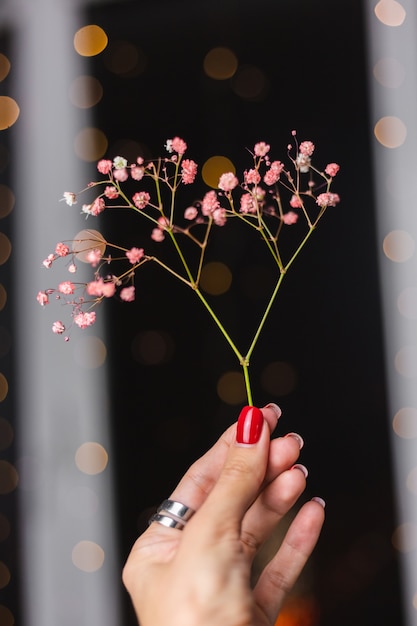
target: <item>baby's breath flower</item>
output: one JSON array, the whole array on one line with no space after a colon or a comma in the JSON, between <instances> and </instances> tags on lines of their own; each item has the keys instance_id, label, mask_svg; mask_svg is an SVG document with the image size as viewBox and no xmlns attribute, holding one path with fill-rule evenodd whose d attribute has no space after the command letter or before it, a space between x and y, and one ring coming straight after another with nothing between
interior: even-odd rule
<instances>
[{"instance_id":1,"label":"baby's breath flower","mask_svg":"<svg viewBox=\"0 0 417 626\"><path fill-rule=\"evenodd\" d=\"M113 160L113 165L114 169L118 170L125 169L127 166L127 161L125 158L120 156L116 156Z\"/></svg>"},{"instance_id":2,"label":"baby's breath flower","mask_svg":"<svg viewBox=\"0 0 417 626\"><path fill-rule=\"evenodd\" d=\"M64 192L62 200L65 200L66 204L70 206L71 206L77 203L77 197L75 193L66 191L68 192Z\"/></svg>"}]
</instances>

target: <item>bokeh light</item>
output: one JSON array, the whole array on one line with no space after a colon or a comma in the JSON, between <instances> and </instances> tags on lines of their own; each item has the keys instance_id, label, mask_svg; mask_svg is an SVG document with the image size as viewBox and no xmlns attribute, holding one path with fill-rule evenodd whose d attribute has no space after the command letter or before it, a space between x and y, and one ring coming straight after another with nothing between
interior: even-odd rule
<instances>
[{"instance_id":1,"label":"bokeh light","mask_svg":"<svg viewBox=\"0 0 417 626\"><path fill-rule=\"evenodd\" d=\"M392 537L392 544L398 551L403 552L411 552L417 548L417 526L413 523L406 522L399 525L394 531Z\"/></svg>"},{"instance_id":2,"label":"bokeh light","mask_svg":"<svg viewBox=\"0 0 417 626\"><path fill-rule=\"evenodd\" d=\"M2 53L0 53L0 82L4 80L8 75L10 70L11 65L9 59Z\"/></svg>"},{"instance_id":3,"label":"bokeh light","mask_svg":"<svg viewBox=\"0 0 417 626\"><path fill-rule=\"evenodd\" d=\"M10 447L13 441L14 437L14 432L12 427L9 421L2 417L0 417L0 450L5 450Z\"/></svg>"},{"instance_id":4,"label":"bokeh light","mask_svg":"<svg viewBox=\"0 0 417 626\"><path fill-rule=\"evenodd\" d=\"M221 400L227 404L232 405L238 405L243 403L246 399L246 392L243 374L240 372L230 371L223 374L218 381L217 386L217 393Z\"/></svg>"},{"instance_id":5,"label":"bokeh light","mask_svg":"<svg viewBox=\"0 0 417 626\"><path fill-rule=\"evenodd\" d=\"M7 396L8 392L8 382L5 376L1 373L0 374L0 402L4 400Z\"/></svg>"},{"instance_id":6,"label":"bokeh light","mask_svg":"<svg viewBox=\"0 0 417 626\"><path fill-rule=\"evenodd\" d=\"M4 130L11 127L17 120L19 116L20 112L19 106L16 101L12 98L8 96L0 96L0 130Z\"/></svg>"},{"instance_id":7,"label":"bokeh light","mask_svg":"<svg viewBox=\"0 0 417 626\"><path fill-rule=\"evenodd\" d=\"M387 234L383 242L383 250L386 256L392 261L399 263L406 262L414 255L415 249L415 242L411 235L407 231L399 230L394 230Z\"/></svg>"},{"instance_id":8,"label":"bokeh light","mask_svg":"<svg viewBox=\"0 0 417 626\"><path fill-rule=\"evenodd\" d=\"M202 268L200 283L202 290L211 295L215 295L217 296L226 293L230 288L232 281L232 273L226 264L219 262L209 262Z\"/></svg>"},{"instance_id":9,"label":"bokeh light","mask_svg":"<svg viewBox=\"0 0 417 626\"><path fill-rule=\"evenodd\" d=\"M0 282L0 311L1 311L5 308L7 301L7 292L3 285Z\"/></svg>"},{"instance_id":10,"label":"bokeh light","mask_svg":"<svg viewBox=\"0 0 417 626\"><path fill-rule=\"evenodd\" d=\"M6 185L0 183L0 218L3 218L10 214L14 207L15 203L15 197L11 189Z\"/></svg>"},{"instance_id":11,"label":"bokeh light","mask_svg":"<svg viewBox=\"0 0 417 626\"><path fill-rule=\"evenodd\" d=\"M395 367L398 373L402 376L406 378L412 379L417 377L417 346L409 345L410 346L405 346L398 351L395 357Z\"/></svg>"},{"instance_id":12,"label":"bokeh light","mask_svg":"<svg viewBox=\"0 0 417 626\"><path fill-rule=\"evenodd\" d=\"M282 396L287 395L295 390L298 380L297 372L291 364L283 361L277 361L269 364L265 367L261 374L261 385L267 393L277 396Z\"/></svg>"},{"instance_id":13,"label":"bokeh light","mask_svg":"<svg viewBox=\"0 0 417 626\"><path fill-rule=\"evenodd\" d=\"M269 88L269 81L265 73L257 67L252 65L247 65L239 68L239 69L233 79L232 84L233 91L240 97L247 100L259 102L265 99L268 94Z\"/></svg>"},{"instance_id":14,"label":"bokeh light","mask_svg":"<svg viewBox=\"0 0 417 626\"><path fill-rule=\"evenodd\" d=\"M9 608L3 605L0 605L0 624L3 626L12 626L15 624L15 620L13 615Z\"/></svg>"},{"instance_id":15,"label":"bokeh light","mask_svg":"<svg viewBox=\"0 0 417 626\"><path fill-rule=\"evenodd\" d=\"M203 164L201 174L204 181L207 185L217 190L220 177L223 173L231 172L235 173L236 169L233 163L227 157L221 156L212 156Z\"/></svg>"},{"instance_id":16,"label":"bokeh light","mask_svg":"<svg viewBox=\"0 0 417 626\"><path fill-rule=\"evenodd\" d=\"M138 75L144 72L147 66L147 58L143 51L136 45L128 41L121 40L117 41L112 41L106 50L103 58L103 62L106 68L111 72L122 77L130 78Z\"/></svg>"},{"instance_id":17,"label":"bokeh light","mask_svg":"<svg viewBox=\"0 0 417 626\"><path fill-rule=\"evenodd\" d=\"M107 355L107 349L102 339L95 336L78 336L80 337L73 345L73 356L75 363L83 369L95 369L102 366L105 363Z\"/></svg>"},{"instance_id":18,"label":"bokeh light","mask_svg":"<svg viewBox=\"0 0 417 626\"><path fill-rule=\"evenodd\" d=\"M406 12L404 8L400 3L395 0L380 0L376 5L374 11L377 18L384 24L388 26L395 27L401 26L404 21L406 16Z\"/></svg>"},{"instance_id":19,"label":"bokeh light","mask_svg":"<svg viewBox=\"0 0 417 626\"><path fill-rule=\"evenodd\" d=\"M86 229L77 233L72 242L72 248L75 253L75 256L77 260L88 263L87 256L88 253L92 248L100 250L102 255L104 255L106 248L106 243L103 237L99 231L92 229Z\"/></svg>"},{"instance_id":20,"label":"bokeh light","mask_svg":"<svg viewBox=\"0 0 417 626\"><path fill-rule=\"evenodd\" d=\"M0 494L3 495L8 494L15 490L19 481L19 477L16 468L12 464L5 460L0 460Z\"/></svg>"},{"instance_id":21,"label":"bokeh light","mask_svg":"<svg viewBox=\"0 0 417 626\"><path fill-rule=\"evenodd\" d=\"M383 58L376 63L373 70L374 78L383 86L389 88L399 88L404 81L405 77L405 68L396 58Z\"/></svg>"},{"instance_id":22,"label":"bokeh light","mask_svg":"<svg viewBox=\"0 0 417 626\"><path fill-rule=\"evenodd\" d=\"M77 156L84 161L89 162L93 162L99 160L106 152L108 145L108 141L104 132L97 128L89 127L81 130L76 136L74 140L74 150Z\"/></svg>"},{"instance_id":23,"label":"bokeh light","mask_svg":"<svg viewBox=\"0 0 417 626\"><path fill-rule=\"evenodd\" d=\"M133 340L131 348L133 358L139 362L148 365L159 365L167 362L171 359L174 352L174 340L167 332L159 330L148 330L138 333Z\"/></svg>"},{"instance_id":24,"label":"bokeh light","mask_svg":"<svg viewBox=\"0 0 417 626\"><path fill-rule=\"evenodd\" d=\"M410 287L403 290L399 295L397 301L398 310L405 318L410 319L417 319L417 287Z\"/></svg>"},{"instance_id":25,"label":"bokeh light","mask_svg":"<svg viewBox=\"0 0 417 626\"><path fill-rule=\"evenodd\" d=\"M4 562L0 561L0 589L5 587L9 584L11 577L10 571L9 569Z\"/></svg>"},{"instance_id":26,"label":"bokeh light","mask_svg":"<svg viewBox=\"0 0 417 626\"><path fill-rule=\"evenodd\" d=\"M83 56L89 57L98 55L105 49L108 43L108 38L104 30L100 27L96 25L87 25L77 31L74 37L74 47L77 53Z\"/></svg>"},{"instance_id":27,"label":"bokeh light","mask_svg":"<svg viewBox=\"0 0 417 626\"><path fill-rule=\"evenodd\" d=\"M9 258L11 253L12 247L11 243L9 239L4 233L0 232L0 265L1 265L7 262Z\"/></svg>"},{"instance_id":28,"label":"bokeh light","mask_svg":"<svg viewBox=\"0 0 417 626\"><path fill-rule=\"evenodd\" d=\"M77 568L85 572L90 573L94 572L100 569L104 562L105 554L103 549L96 542L84 540L77 543L72 550L72 562Z\"/></svg>"},{"instance_id":29,"label":"bokeh light","mask_svg":"<svg viewBox=\"0 0 417 626\"><path fill-rule=\"evenodd\" d=\"M402 145L405 141L407 134L407 129L403 121L399 118L395 116L387 116L380 118L374 127L374 134L379 143L388 148L394 149Z\"/></svg>"},{"instance_id":30,"label":"bokeh light","mask_svg":"<svg viewBox=\"0 0 417 626\"><path fill-rule=\"evenodd\" d=\"M103 446L96 442L86 442L80 445L75 454L75 463L78 469L85 474L94 475L98 474L104 471L108 462L108 456L107 452Z\"/></svg>"},{"instance_id":31,"label":"bokeh light","mask_svg":"<svg viewBox=\"0 0 417 626\"><path fill-rule=\"evenodd\" d=\"M99 80L94 77L86 75L82 75L73 80L70 86L69 92L69 96L72 103L79 108L84 109L90 108L94 106L102 99L103 93L103 88Z\"/></svg>"},{"instance_id":32,"label":"bokeh light","mask_svg":"<svg viewBox=\"0 0 417 626\"><path fill-rule=\"evenodd\" d=\"M206 55L203 62L204 73L205 72L207 76L216 80L225 80L231 78L236 72L238 65L238 60L236 54L228 48L222 47L217 47L210 50Z\"/></svg>"},{"instance_id":33,"label":"bokeh light","mask_svg":"<svg viewBox=\"0 0 417 626\"><path fill-rule=\"evenodd\" d=\"M417 408L411 407L403 407L398 410L393 419L392 425L395 433L400 437L406 439L412 439L417 438Z\"/></svg>"}]
</instances>

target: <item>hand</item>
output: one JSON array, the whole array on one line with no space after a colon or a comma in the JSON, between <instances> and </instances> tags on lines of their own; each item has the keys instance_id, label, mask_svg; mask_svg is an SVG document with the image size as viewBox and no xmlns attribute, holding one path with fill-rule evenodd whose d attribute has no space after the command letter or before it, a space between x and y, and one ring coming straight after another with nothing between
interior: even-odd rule
<instances>
[{"instance_id":1,"label":"hand","mask_svg":"<svg viewBox=\"0 0 417 626\"><path fill-rule=\"evenodd\" d=\"M307 470L297 462L303 439L294 434L271 440L270 436L280 415L279 407L271 404L261 410L247 407L241 413L238 423L230 427L207 453L192 465L169 498L181 502L197 511L182 530L167 528L155 522L136 540L123 571L123 580L132 600L141 626L255 626L273 626L285 597L295 582L316 544L324 519L324 503L318 498L304 504L294 519L277 553L265 568L253 589L250 584L251 565L257 552L279 521L295 503L305 489Z\"/></svg>"}]
</instances>

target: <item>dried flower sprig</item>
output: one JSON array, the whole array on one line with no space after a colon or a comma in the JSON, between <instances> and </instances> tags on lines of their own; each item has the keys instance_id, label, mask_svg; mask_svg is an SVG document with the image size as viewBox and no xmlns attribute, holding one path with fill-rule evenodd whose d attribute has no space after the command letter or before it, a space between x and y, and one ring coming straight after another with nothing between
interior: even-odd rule
<instances>
[{"instance_id":1,"label":"dried flower sprig","mask_svg":"<svg viewBox=\"0 0 417 626\"><path fill-rule=\"evenodd\" d=\"M177 192L181 186L194 184L197 174L198 166L196 162L184 157L188 145L179 137L168 140L165 147L169 156L146 162L141 156L131 165L121 155L111 160L103 159L98 162L97 169L106 178L89 184L83 191L92 190L95 195L91 203L82 205L82 213L87 216L98 216L106 209L129 208L151 223L151 237L154 242L161 243L168 240L174 248L179 265L175 267L159 255L149 254L141 247L124 248L108 241L95 231L89 231L88 237L68 243L60 242L42 263L48 269L58 259L69 258L68 271L74 274L77 270L76 263L80 256L95 269L93 281L78 284L69 280L59 283L57 287L40 291L36 298L43 307L48 303L52 294L72 307L72 322L81 329L90 326L96 321L95 306L106 298L117 296L123 301L130 302L135 299L135 281L137 270L146 263L154 262L194 291L214 321L235 355L242 369L246 387L248 403L253 404L249 372L250 359L284 278L328 208L339 204L339 196L331 191L333 180L339 170L339 164L329 163L322 172L313 165L312 159L315 147L311 140L298 143L293 130L293 143L287 146L288 168L282 161L270 159L270 145L264 142L258 142L251 153L253 161L252 167L244 172L240 180L232 170L221 175L216 189L208 190L200 200L185 208L178 199ZM277 270L275 285L247 350L241 351L200 288L200 281L212 228L223 226L232 219L237 219L258 233L260 239L266 247ZM287 257L283 258L282 241L284 230L302 218L305 227L299 241ZM70 207L77 203L79 194L65 191L63 198ZM66 328L62 321L56 321L51 328L55 334L65 334ZM108 270L117 261L123 261L126 267L118 275ZM190 256L182 244L184 239L191 241L198 254ZM132 195L127 189L134 180L142 187Z\"/></svg>"}]
</instances>

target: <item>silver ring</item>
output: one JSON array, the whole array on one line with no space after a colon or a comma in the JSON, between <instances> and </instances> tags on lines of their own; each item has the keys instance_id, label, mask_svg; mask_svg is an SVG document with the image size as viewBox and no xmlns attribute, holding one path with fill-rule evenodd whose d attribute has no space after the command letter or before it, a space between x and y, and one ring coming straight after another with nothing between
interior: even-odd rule
<instances>
[{"instance_id":1,"label":"silver ring","mask_svg":"<svg viewBox=\"0 0 417 626\"><path fill-rule=\"evenodd\" d=\"M169 528L175 528L179 530L183 529L186 523L186 522L179 520L173 518L166 515L162 515L158 513L154 513L149 520L149 525L154 522L157 522L162 525Z\"/></svg>"},{"instance_id":2,"label":"silver ring","mask_svg":"<svg viewBox=\"0 0 417 626\"><path fill-rule=\"evenodd\" d=\"M169 499L165 499L157 509L157 513L167 513L168 515L186 522L191 518L195 511L189 507L179 502Z\"/></svg>"}]
</instances>

